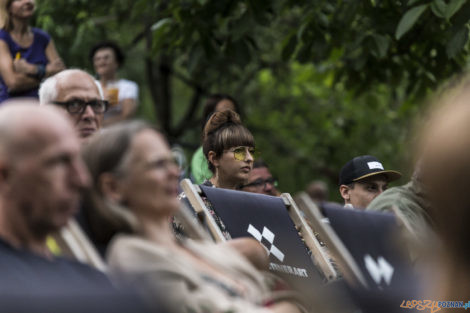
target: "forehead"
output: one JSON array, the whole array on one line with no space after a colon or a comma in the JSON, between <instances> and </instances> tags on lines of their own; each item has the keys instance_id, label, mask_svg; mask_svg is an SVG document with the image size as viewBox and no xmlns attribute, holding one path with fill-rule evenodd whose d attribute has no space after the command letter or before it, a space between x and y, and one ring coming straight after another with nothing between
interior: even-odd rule
<instances>
[{"instance_id":1,"label":"forehead","mask_svg":"<svg viewBox=\"0 0 470 313\"><path fill-rule=\"evenodd\" d=\"M359 180L357 183L366 184L371 185L369 184L380 185L384 185L388 184L388 180L386 176L382 174L378 175L376 175Z\"/></svg>"},{"instance_id":2,"label":"forehead","mask_svg":"<svg viewBox=\"0 0 470 313\"><path fill-rule=\"evenodd\" d=\"M135 135L131 143L131 159L136 162L141 161L145 161L151 158L158 158L165 157L171 153L168 145L162 136L155 131L151 129L144 129Z\"/></svg>"},{"instance_id":3,"label":"forehead","mask_svg":"<svg viewBox=\"0 0 470 313\"><path fill-rule=\"evenodd\" d=\"M104 47L106 48L101 48L96 51L93 57L104 56L112 55L113 57L115 54L113 49L108 47Z\"/></svg>"},{"instance_id":4,"label":"forehead","mask_svg":"<svg viewBox=\"0 0 470 313\"><path fill-rule=\"evenodd\" d=\"M266 179L272 177L271 173L269 172L268 168L264 167L259 167L261 168L253 168L250 174L250 179L255 180L259 178Z\"/></svg>"},{"instance_id":5,"label":"forehead","mask_svg":"<svg viewBox=\"0 0 470 313\"><path fill-rule=\"evenodd\" d=\"M57 80L57 97L56 101L66 101L75 98L86 100L95 99L100 99L100 95L96 84L92 77L84 73L74 73L66 76L62 78Z\"/></svg>"}]
</instances>

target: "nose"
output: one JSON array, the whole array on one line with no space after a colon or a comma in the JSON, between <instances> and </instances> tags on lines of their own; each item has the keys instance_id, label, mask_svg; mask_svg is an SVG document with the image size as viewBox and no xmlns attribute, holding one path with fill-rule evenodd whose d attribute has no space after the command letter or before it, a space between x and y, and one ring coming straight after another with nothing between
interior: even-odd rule
<instances>
[{"instance_id":1,"label":"nose","mask_svg":"<svg viewBox=\"0 0 470 313\"><path fill-rule=\"evenodd\" d=\"M249 148L246 148L245 161L249 162L253 162L254 160L254 155L251 153L250 152L248 149Z\"/></svg>"},{"instance_id":2,"label":"nose","mask_svg":"<svg viewBox=\"0 0 470 313\"><path fill-rule=\"evenodd\" d=\"M81 116L81 119L84 119L89 120L94 119L96 115L91 106L90 105L86 105L85 109Z\"/></svg>"}]
</instances>

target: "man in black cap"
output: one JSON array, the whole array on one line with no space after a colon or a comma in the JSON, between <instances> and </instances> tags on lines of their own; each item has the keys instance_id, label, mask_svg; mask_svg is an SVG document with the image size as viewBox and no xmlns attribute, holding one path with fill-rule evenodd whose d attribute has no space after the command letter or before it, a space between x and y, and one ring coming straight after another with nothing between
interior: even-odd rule
<instances>
[{"instance_id":1,"label":"man in black cap","mask_svg":"<svg viewBox=\"0 0 470 313\"><path fill-rule=\"evenodd\" d=\"M345 164L341 170L339 177L339 190L341 195L345 202L345 207L365 209L371 201L380 194L387 189L388 183L398 179L402 176L399 172L391 170L385 170L381 162L375 157L368 155L357 156Z\"/></svg>"}]
</instances>

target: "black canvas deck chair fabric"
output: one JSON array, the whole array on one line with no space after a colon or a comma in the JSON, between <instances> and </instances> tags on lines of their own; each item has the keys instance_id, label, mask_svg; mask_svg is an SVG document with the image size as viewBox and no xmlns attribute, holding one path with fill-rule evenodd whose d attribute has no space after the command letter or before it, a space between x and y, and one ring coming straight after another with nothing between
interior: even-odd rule
<instances>
[{"instance_id":1,"label":"black canvas deck chair fabric","mask_svg":"<svg viewBox=\"0 0 470 313\"><path fill-rule=\"evenodd\" d=\"M323 215L307 194L303 194L298 197L299 206L303 210L315 229L331 250L346 279L353 285L362 287L371 290L399 290L409 285L410 279L413 275L411 268L411 262L404 251L399 247L399 236L400 230L394 215L385 213L346 209L340 206L329 205L323 207Z\"/></svg>"},{"instance_id":2,"label":"black canvas deck chair fabric","mask_svg":"<svg viewBox=\"0 0 470 313\"><path fill-rule=\"evenodd\" d=\"M304 223L300 227L306 239L305 244L299 236L293 221L289 215L289 207L286 207L290 196L276 197L244 192L203 186L195 186L188 179L181 184L195 211L204 213L206 222L216 224L200 196L205 197L211 203L214 210L224 223L232 238L252 236L263 244L269 252L270 260L270 270L278 274L297 288L308 288L314 285L318 285L319 281L324 280L327 274L331 278L336 274L324 254L320 256L323 260L317 260L314 255L310 256L306 244L318 254L319 244L296 208L298 216L293 219ZM223 242L223 237L216 232L212 235ZM310 247L315 240L318 247ZM207 228L216 227L220 233L217 226L212 225ZM328 272L325 276L324 267Z\"/></svg>"}]
</instances>

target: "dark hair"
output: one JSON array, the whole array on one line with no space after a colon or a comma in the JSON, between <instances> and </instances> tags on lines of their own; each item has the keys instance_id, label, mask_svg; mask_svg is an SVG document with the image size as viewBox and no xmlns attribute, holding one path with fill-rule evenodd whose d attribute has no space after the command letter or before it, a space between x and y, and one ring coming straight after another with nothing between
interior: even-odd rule
<instances>
[{"instance_id":1,"label":"dark hair","mask_svg":"<svg viewBox=\"0 0 470 313\"><path fill-rule=\"evenodd\" d=\"M266 163L265 163L263 159L259 158L258 159L257 157L253 163L253 168L269 168Z\"/></svg>"},{"instance_id":2,"label":"dark hair","mask_svg":"<svg viewBox=\"0 0 470 313\"><path fill-rule=\"evenodd\" d=\"M209 151L214 151L217 157L220 157L224 151L233 147L242 146L246 146L255 147L254 137L248 129L242 125L239 115L232 110L224 110L226 111L216 112L210 117L204 128L203 137L203 152L208 162L208 168L215 174L215 168L209 160L208 155Z\"/></svg>"},{"instance_id":3,"label":"dark hair","mask_svg":"<svg viewBox=\"0 0 470 313\"><path fill-rule=\"evenodd\" d=\"M89 58L92 64L93 64L93 58L97 51L102 49L109 48L113 50L115 55L115 57L119 67L123 65L125 60L125 56L118 44L112 41L104 41L98 43L92 47L89 54Z\"/></svg>"},{"instance_id":4,"label":"dark hair","mask_svg":"<svg viewBox=\"0 0 470 313\"><path fill-rule=\"evenodd\" d=\"M218 103L219 103L223 100L227 100L231 101L234 105L235 112L239 114L240 114L240 108L237 102L234 98L227 94L226 94L216 93L218 94L213 94L209 95L205 103L203 111L203 118L202 123L203 121L202 128L206 127L205 126L205 125L213 113L214 113Z\"/></svg>"},{"instance_id":5,"label":"dark hair","mask_svg":"<svg viewBox=\"0 0 470 313\"><path fill-rule=\"evenodd\" d=\"M89 223L91 228L92 238L97 243L106 245L113 236L119 232L134 233L136 225L131 212L126 208L107 202L99 185L100 176L104 173L114 173L119 174L125 159L128 154L134 137L143 130L150 129L154 130L159 133L155 127L142 121L135 120L115 124L103 130L98 134L92 137L84 146L82 152L83 158L90 172L92 180L92 186L84 195L84 204L83 206L85 218Z\"/></svg>"}]
</instances>

